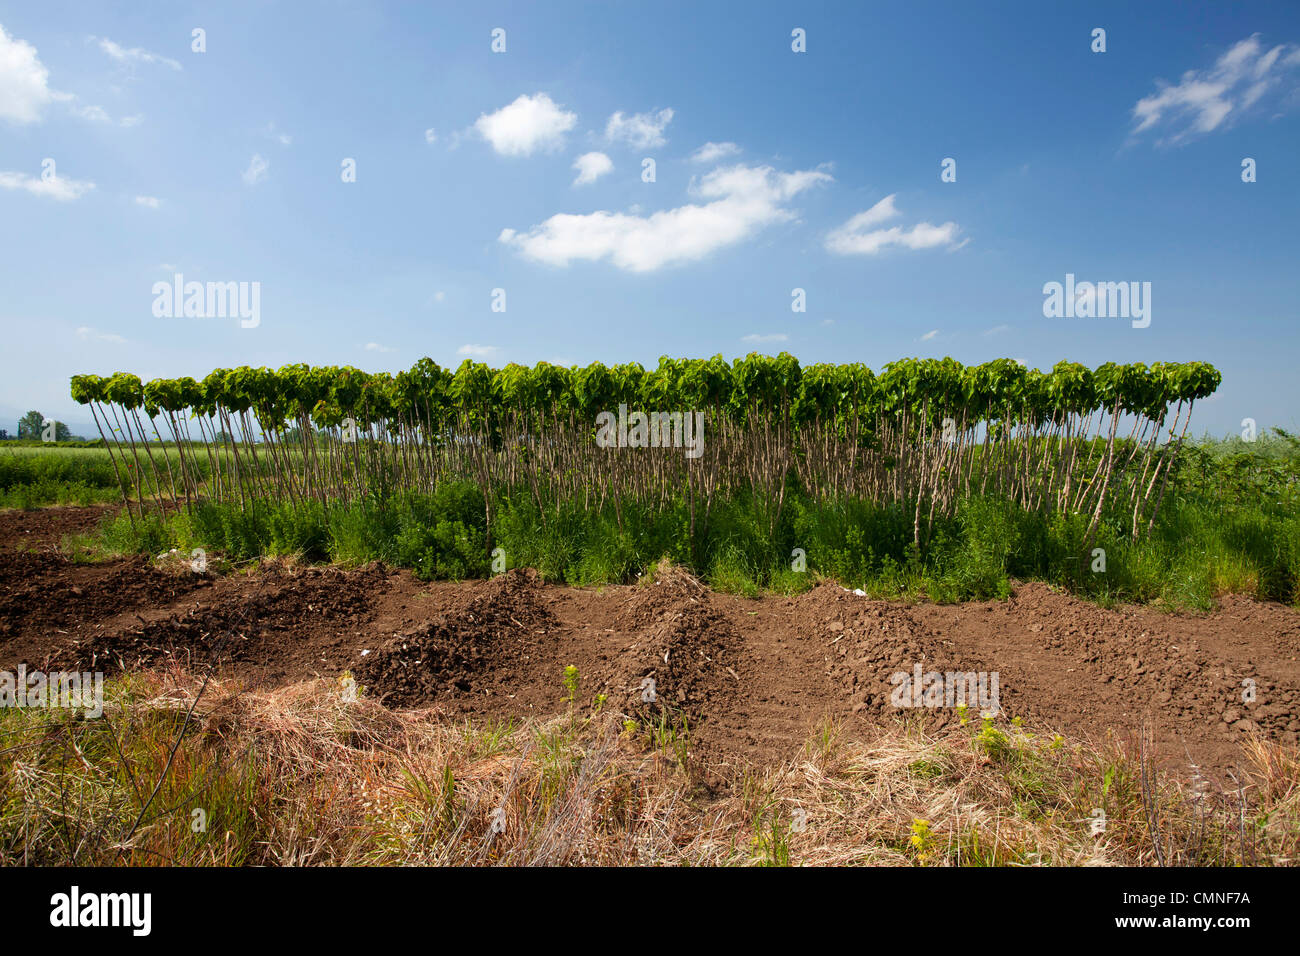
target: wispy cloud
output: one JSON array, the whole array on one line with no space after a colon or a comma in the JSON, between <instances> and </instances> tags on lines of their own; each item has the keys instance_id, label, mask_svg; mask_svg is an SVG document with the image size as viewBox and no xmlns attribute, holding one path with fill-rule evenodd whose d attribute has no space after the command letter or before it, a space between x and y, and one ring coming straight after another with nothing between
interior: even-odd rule
<instances>
[{"instance_id":1,"label":"wispy cloud","mask_svg":"<svg viewBox=\"0 0 1300 956\"><path fill-rule=\"evenodd\" d=\"M161 202L160 198L149 196L137 195L134 200L137 205L143 206L152 209L156 209L160 208Z\"/></svg>"},{"instance_id":2,"label":"wispy cloud","mask_svg":"<svg viewBox=\"0 0 1300 956\"><path fill-rule=\"evenodd\" d=\"M1157 92L1140 99L1132 110L1135 135L1158 129L1166 133L1157 140L1162 145L1176 145L1229 126L1272 93L1297 89L1295 71L1300 65L1300 47L1290 44L1279 44L1265 51L1259 35L1255 34L1235 44L1220 56L1212 67L1202 70L1187 70L1176 85L1157 80Z\"/></svg>"},{"instance_id":3,"label":"wispy cloud","mask_svg":"<svg viewBox=\"0 0 1300 956\"><path fill-rule=\"evenodd\" d=\"M923 342L931 340L939 334L939 330L935 329L927 332L922 335L919 340Z\"/></svg>"},{"instance_id":4,"label":"wispy cloud","mask_svg":"<svg viewBox=\"0 0 1300 956\"><path fill-rule=\"evenodd\" d=\"M60 176L36 177L17 172L0 171L0 188L15 190L22 189L33 195L63 201L74 201L96 187L93 182L76 180Z\"/></svg>"},{"instance_id":5,"label":"wispy cloud","mask_svg":"<svg viewBox=\"0 0 1300 956\"><path fill-rule=\"evenodd\" d=\"M621 111L614 113L608 120L605 131L605 139L611 143L623 143L635 149L645 149L661 147L668 142L662 133L674 116L674 112L670 107L654 112L641 113L627 116Z\"/></svg>"},{"instance_id":6,"label":"wispy cloud","mask_svg":"<svg viewBox=\"0 0 1300 956\"><path fill-rule=\"evenodd\" d=\"M364 350L371 352L387 353L395 351L394 349L374 342L365 343Z\"/></svg>"},{"instance_id":7,"label":"wispy cloud","mask_svg":"<svg viewBox=\"0 0 1300 956\"><path fill-rule=\"evenodd\" d=\"M76 329L76 333L79 339L83 341L95 341L106 342L114 344L125 344L128 340L124 337L115 333L103 332L88 326L81 326Z\"/></svg>"},{"instance_id":8,"label":"wispy cloud","mask_svg":"<svg viewBox=\"0 0 1300 956\"><path fill-rule=\"evenodd\" d=\"M251 158L248 168L242 174L243 181L249 185L254 185L265 181L268 175L269 162L259 154L254 154Z\"/></svg>"},{"instance_id":9,"label":"wispy cloud","mask_svg":"<svg viewBox=\"0 0 1300 956\"><path fill-rule=\"evenodd\" d=\"M828 251L842 255L874 255L891 246L915 250L955 245L959 228L955 222L947 222L938 226L925 222L915 224L910 229L897 226L886 228L874 228L900 214L895 205L895 194L890 194L866 211L855 215L828 235L825 244Z\"/></svg>"},{"instance_id":10,"label":"wispy cloud","mask_svg":"<svg viewBox=\"0 0 1300 956\"><path fill-rule=\"evenodd\" d=\"M690 161L705 164L717 161L726 157L739 154L741 150L739 146L732 142L707 142L691 154Z\"/></svg>"},{"instance_id":11,"label":"wispy cloud","mask_svg":"<svg viewBox=\"0 0 1300 956\"><path fill-rule=\"evenodd\" d=\"M498 239L530 259L564 267L572 262L608 260L618 268L633 272L649 272L668 265L697 261L722 248L743 241L769 225L793 219L795 215L786 204L803 191L833 179L828 173L816 169L783 174L771 168L738 166L715 170L691 185L690 192L701 201L646 215L600 211L587 214L557 214L523 233L509 228L502 230Z\"/></svg>"},{"instance_id":12,"label":"wispy cloud","mask_svg":"<svg viewBox=\"0 0 1300 956\"><path fill-rule=\"evenodd\" d=\"M293 139L291 135L280 130L278 130L274 121L267 124L265 131L266 135L285 147L292 145Z\"/></svg>"},{"instance_id":13,"label":"wispy cloud","mask_svg":"<svg viewBox=\"0 0 1300 956\"><path fill-rule=\"evenodd\" d=\"M466 344L458 348L457 354L463 356L481 358L490 357L499 351L498 347L490 345L474 344Z\"/></svg>"},{"instance_id":14,"label":"wispy cloud","mask_svg":"<svg viewBox=\"0 0 1300 956\"><path fill-rule=\"evenodd\" d=\"M91 36L91 41L97 41L100 49L117 62L126 65L133 65L139 63L164 65L175 71L182 71L181 63L173 59L153 53L138 47L127 49L107 38L98 38Z\"/></svg>"},{"instance_id":15,"label":"wispy cloud","mask_svg":"<svg viewBox=\"0 0 1300 956\"><path fill-rule=\"evenodd\" d=\"M788 341L788 335L781 333L774 333L770 334L750 334L742 337L742 341L747 343L756 344L782 342Z\"/></svg>"}]
</instances>

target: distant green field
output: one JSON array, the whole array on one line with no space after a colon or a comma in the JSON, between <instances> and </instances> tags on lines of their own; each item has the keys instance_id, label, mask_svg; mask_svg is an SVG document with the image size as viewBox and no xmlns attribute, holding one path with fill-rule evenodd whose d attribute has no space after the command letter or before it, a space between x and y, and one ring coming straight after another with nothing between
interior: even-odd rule
<instances>
[{"instance_id":1,"label":"distant green field","mask_svg":"<svg viewBox=\"0 0 1300 956\"><path fill-rule=\"evenodd\" d=\"M27 508L50 504L91 504L119 499L118 483L106 449L6 444L0 447L0 508Z\"/></svg>"},{"instance_id":2,"label":"distant green field","mask_svg":"<svg viewBox=\"0 0 1300 956\"><path fill-rule=\"evenodd\" d=\"M129 448L112 452L102 444L68 442L52 443L7 441L0 444L0 508L27 508L67 504L85 505L122 501L118 473L127 484L129 498L135 500L138 496L135 487L136 464ZM180 463L175 443L155 443L137 446L141 486L146 497L154 495L154 470L149 461L150 454L164 482L163 495L170 498L165 460L169 462L178 476ZM202 455L196 459L201 479L206 479L210 466ZM224 463L227 453L219 449L214 453ZM260 447L256 454L263 461L265 453Z\"/></svg>"},{"instance_id":3,"label":"distant green field","mask_svg":"<svg viewBox=\"0 0 1300 956\"><path fill-rule=\"evenodd\" d=\"M121 500L118 475L108 449L102 446L88 447L74 443L30 443L6 442L0 445L0 508L28 508L56 504L72 504L87 505ZM175 446L158 444L149 448L161 469L165 454L174 468L179 467ZM146 494L153 492L150 469L146 467L143 472ZM133 467L133 463L118 458L118 468Z\"/></svg>"}]
</instances>

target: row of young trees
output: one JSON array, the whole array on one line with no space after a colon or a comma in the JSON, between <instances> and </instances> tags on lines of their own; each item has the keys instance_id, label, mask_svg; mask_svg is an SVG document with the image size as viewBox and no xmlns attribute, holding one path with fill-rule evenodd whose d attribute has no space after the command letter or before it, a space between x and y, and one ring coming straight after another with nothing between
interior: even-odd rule
<instances>
[{"instance_id":1,"label":"row of young trees","mask_svg":"<svg viewBox=\"0 0 1300 956\"><path fill-rule=\"evenodd\" d=\"M118 469L128 507L180 508L204 497L252 508L263 502L319 501L323 506L407 490L430 492L445 479L472 479L482 490L489 528L501 494L530 493L544 514L566 500L597 508L612 504L621 521L625 502L662 503L685 496L693 529L721 494L747 492L773 528L793 483L815 497L855 496L909 507L918 544L938 516L951 515L962 497L978 494L1002 494L1027 508L1066 510L1090 515L1090 536L1108 508L1123 509L1135 537L1153 524L1196 400L1212 394L1221 379L1208 363L1106 364L1094 370L1064 361L1045 373L1006 359L965 367L951 358L899 360L876 372L861 364L801 365L792 355L662 360L654 370L635 363L568 368L544 363L495 369L468 360L453 372L426 358L396 375L340 367L222 368L203 378L141 380L132 374L73 376L72 396L90 409ZM172 442L178 454L155 453L159 442ZM686 431L700 416L701 434ZM683 434L700 442L692 452Z\"/></svg>"}]
</instances>

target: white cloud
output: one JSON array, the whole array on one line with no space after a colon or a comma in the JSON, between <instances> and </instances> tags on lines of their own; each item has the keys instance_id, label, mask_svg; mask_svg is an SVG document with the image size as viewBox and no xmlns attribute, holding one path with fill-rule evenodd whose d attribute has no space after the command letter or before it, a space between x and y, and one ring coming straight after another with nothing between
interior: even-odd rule
<instances>
[{"instance_id":1,"label":"white cloud","mask_svg":"<svg viewBox=\"0 0 1300 956\"><path fill-rule=\"evenodd\" d=\"M35 47L6 33L0 24L0 117L15 123L31 123L39 121L46 105L58 97L48 86L48 70L40 61Z\"/></svg>"},{"instance_id":2,"label":"white cloud","mask_svg":"<svg viewBox=\"0 0 1300 956\"><path fill-rule=\"evenodd\" d=\"M493 113L481 115L474 125L475 130L490 143L498 154L513 156L528 156L539 149L554 150L563 146L564 135L576 125L578 115L564 110L542 92L533 96L521 95L512 103Z\"/></svg>"},{"instance_id":3,"label":"white cloud","mask_svg":"<svg viewBox=\"0 0 1300 956\"><path fill-rule=\"evenodd\" d=\"M70 201L75 200L96 187L93 182L75 180L59 176L43 177L35 177L17 172L0 171L0 188L9 189L22 189L36 196L50 198L60 201Z\"/></svg>"},{"instance_id":4,"label":"white cloud","mask_svg":"<svg viewBox=\"0 0 1300 956\"><path fill-rule=\"evenodd\" d=\"M773 334L750 334L742 337L742 341L755 344L766 343L784 342L788 341L788 335L781 333Z\"/></svg>"},{"instance_id":5,"label":"white cloud","mask_svg":"<svg viewBox=\"0 0 1300 956\"><path fill-rule=\"evenodd\" d=\"M788 221L796 216L784 205L800 193L816 185L833 181L828 173L816 169L783 174L769 167L749 167L738 165L714 170L690 187L690 192L704 202L684 205L645 216L599 211L588 214L556 214L523 234L507 227L499 236L499 241L515 248L528 258L554 265L567 265L574 260L597 261L608 258L616 267L633 272L649 272L667 265L696 261L721 248L738 243L771 224Z\"/></svg>"},{"instance_id":6,"label":"white cloud","mask_svg":"<svg viewBox=\"0 0 1300 956\"><path fill-rule=\"evenodd\" d=\"M710 163L729 156L739 154L741 151L737 144L730 142L707 142L690 155L690 161L698 163Z\"/></svg>"},{"instance_id":7,"label":"white cloud","mask_svg":"<svg viewBox=\"0 0 1300 956\"><path fill-rule=\"evenodd\" d=\"M578 157L571 167L580 173L574 181L573 185L582 185L594 182L601 176L613 171L613 164L608 155L601 152L588 152Z\"/></svg>"},{"instance_id":8,"label":"white cloud","mask_svg":"<svg viewBox=\"0 0 1300 956\"><path fill-rule=\"evenodd\" d=\"M432 145L437 141L437 136L435 128L427 128L424 132L424 137L427 144Z\"/></svg>"},{"instance_id":9,"label":"white cloud","mask_svg":"<svg viewBox=\"0 0 1300 956\"><path fill-rule=\"evenodd\" d=\"M466 344L458 348L457 354L463 356L483 358L489 357L498 351L498 347L489 345L471 344Z\"/></svg>"},{"instance_id":10,"label":"white cloud","mask_svg":"<svg viewBox=\"0 0 1300 956\"><path fill-rule=\"evenodd\" d=\"M74 113L82 118L93 122L108 123L112 122L111 118L107 112L101 107L96 105L78 105L74 103L69 105Z\"/></svg>"},{"instance_id":11,"label":"white cloud","mask_svg":"<svg viewBox=\"0 0 1300 956\"><path fill-rule=\"evenodd\" d=\"M985 336L991 337L1005 333L1010 331L1010 325L1002 324L986 330L982 333Z\"/></svg>"},{"instance_id":12,"label":"white cloud","mask_svg":"<svg viewBox=\"0 0 1300 956\"><path fill-rule=\"evenodd\" d=\"M440 302L444 301L445 297L445 292L442 290L438 290L434 296L435 301Z\"/></svg>"},{"instance_id":13,"label":"white cloud","mask_svg":"<svg viewBox=\"0 0 1300 956\"><path fill-rule=\"evenodd\" d=\"M248 167L242 175L243 181L250 186L265 181L270 163L259 154L253 154Z\"/></svg>"},{"instance_id":14,"label":"white cloud","mask_svg":"<svg viewBox=\"0 0 1300 956\"><path fill-rule=\"evenodd\" d=\"M366 351L386 353L394 351L394 349L374 342L370 342L365 344L364 348Z\"/></svg>"},{"instance_id":15,"label":"white cloud","mask_svg":"<svg viewBox=\"0 0 1300 956\"><path fill-rule=\"evenodd\" d=\"M938 226L925 222L917 223L909 229L897 226L877 229L880 224L899 215L894 202L895 194L891 194L866 211L854 216L827 236L825 246L829 252L844 255L873 255L892 245L915 250L954 245L959 228L956 223L950 221Z\"/></svg>"},{"instance_id":16,"label":"white cloud","mask_svg":"<svg viewBox=\"0 0 1300 956\"><path fill-rule=\"evenodd\" d=\"M292 136L282 131L277 131L276 126L273 120L266 127L265 134L276 141L282 146L287 147L291 145L293 141Z\"/></svg>"},{"instance_id":17,"label":"white cloud","mask_svg":"<svg viewBox=\"0 0 1300 956\"><path fill-rule=\"evenodd\" d=\"M182 66L178 61L138 48L125 49L118 44L106 38L96 38L92 36L92 40L98 39L98 44L101 50L120 63L131 65L137 63L160 64L165 65L176 71L182 71Z\"/></svg>"},{"instance_id":18,"label":"white cloud","mask_svg":"<svg viewBox=\"0 0 1300 956\"><path fill-rule=\"evenodd\" d=\"M654 113L642 113L626 116L620 111L612 114L606 125L605 136L606 140L612 143L621 141L635 149L645 149L663 146L666 142L662 132L673 118L674 112L670 107Z\"/></svg>"},{"instance_id":19,"label":"white cloud","mask_svg":"<svg viewBox=\"0 0 1300 956\"><path fill-rule=\"evenodd\" d=\"M161 200L155 197L149 196L137 195L135 199L136 204L153 209L158 209L161 204Z\"/></svg>"},{"instance_id":20,"label":"white cloud","mask_svg":"<svg viewBox=\"0 0 1300 956\"><path fill-rule=\"evenodd\" d=\"M8 34L0 24L0 118L20 125L41 121L46 106L53 102L63 104L75 115L94 122L111 122L109 115L99 106L82 104L75 94L52 89L48 84L49 70L41 63L35 46ZM122 120L122 126L136 125L140 117Z\"/></svg>"},{"instance_id":21,"label":"white cloud","mask_svg":"<svg viewBox=\"0 0 1300 956\"><path fill-rule=\"evenodd\" d=\"M935 329L928 332L924 334L919 338L921 342L928 341L934 338L939 334L939 330Z\"/></svg>"},{"instance_id":22,"label":"white cloud","mask_svg":"<svg viewBox=\"0 0 1300 956\"><path fill-rule=\"evenodd\" d=\"M1300 65L1300 47L1284 43L1265 51L1256 34L1236 43L1219 57L1211 69L1186 71L1176 86L1157 79L1157 92L1140 99L1133 108L1134 135L1160 127L1168 132L1157 141L1163 144L1177 144L1228 126L1275 88L1285 86L1294 92L1297 82L1286 74Z\"/></svg>"},{"instance_id":23,"label":"white cloud","mask_svg":"<svg viewBox=\"0 0 1300 956\"><path fill-rule=\"evenodd\" d=\"M113 333L101 332L92 327L84 326L76 328L76 333L79 339L83 341L101 341L116 344L124 344L128 341L123 336Z\"/></svg>"}]
</instances>

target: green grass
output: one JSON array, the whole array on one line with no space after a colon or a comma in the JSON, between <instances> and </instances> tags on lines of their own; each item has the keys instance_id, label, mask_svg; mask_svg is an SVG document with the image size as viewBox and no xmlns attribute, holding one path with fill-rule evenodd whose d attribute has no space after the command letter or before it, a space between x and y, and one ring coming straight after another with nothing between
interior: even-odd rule
<instances>
[{"instance_id":1,"label":"green grass","mask_svg":"<svg viewBox=\"0 0 1300 956\"><path fill-rule=\"evenodd\" d=\"M971 499L919 551L910 542L910 527L888 511L862 503L820 503L796 498L772 537L754 531L754 512L741 497L718 501L709 525L690 537L681 506L623 514L622 529L611 509L585 514L575 505L542 515L528 498L500 501L490 543L477 489L467 484L447 484L432 496L409 494L384 502L369 500L325 510L313 502L300 507L263 505L249 512L210 503L196 505L190 513L132 522L120 515L104 525L100 539L107 551L157 553L174 547L186 552L198 547L242 561L262 555L292 555L353 565L376 559L413 570L420 578L457 579L490 575L493 548L499 548L506 567L535 567L547 579L581 586L630 582L665 556L697 572L716 590L753 597L765 592L798 593L825 576L878 597L956 601L1005 598L1016 580L1042 580L1103 602L1157 602L1172 608L1209 609L1218 593L1235 592L1294 603L1300 566L1300 515L1252 511L1249 505L1224 509L1193 501L1171 501L1152 534L1134 543L1119 523L1105 523L1093 544L1106 552L1105 572L1096 572L1084 547L1087 521L1080 515L1043 515L993 498ZM796 571L789 556L795 547L806 551L806 571Z\"/></svg>"},{"instance_id":2,"label":"green grass","mask_svg":"<svg viewBox=\"0 0 1300 956\"><path fill-rule=\"evenodd\" d=\"M81 482L90 487L105 488L117 492L118 484L107 448L77 448L34 445L18 445L6 442L0 445L0 492L17 486L30 485L40 482Z\"/></svg>"},{"instance_id":3,"label":"green grass","mask_svg":"<svg viewBox=\"0 0 1300 956\"><path fill-rule=\"evenodd\" d=\"M111 553L204 549L237 560L283 554L356 565L373 559L412 569L425 580L485 577L497 566L536 568L545 579L583 586L633 581L664 557L692 570L717 590L749 596L798 593L824 575L875 597L952 601L1005 598L1014 580L1044 580L1106 604L1131 601L1207 610L1221 593L1236 592L1292 603L1300 599L1300 446L1284 433L1254 442L1204 442L1189 446L1152 531L1133 542L1126 514L1106 514L1091 546L1105 551L1105 572L1093 571L1094 556L1084 548L1089 515L1032 512L995 497L966 499L952 518L940 520L919 549L912 542L912 509L857 499L813 500L791 482L780 521L774 530L766 523L766 509L745 494L719 496L707 518L697 509L694 536L687 501L679 496L656 509L632 504L586 508L581 501L550 502L542 509L524 489L494 500L492 529L488 529L480 489L470 482L445 482L431 495L402 492L324 508L314 501L295 506L256 501L250 510L203 501L182 514L131 520L124 514L107 523L98 536L99 547ZM112 501L117 492L105 449L0 448L0 506Z\"/></svg>"}]
</instances>

